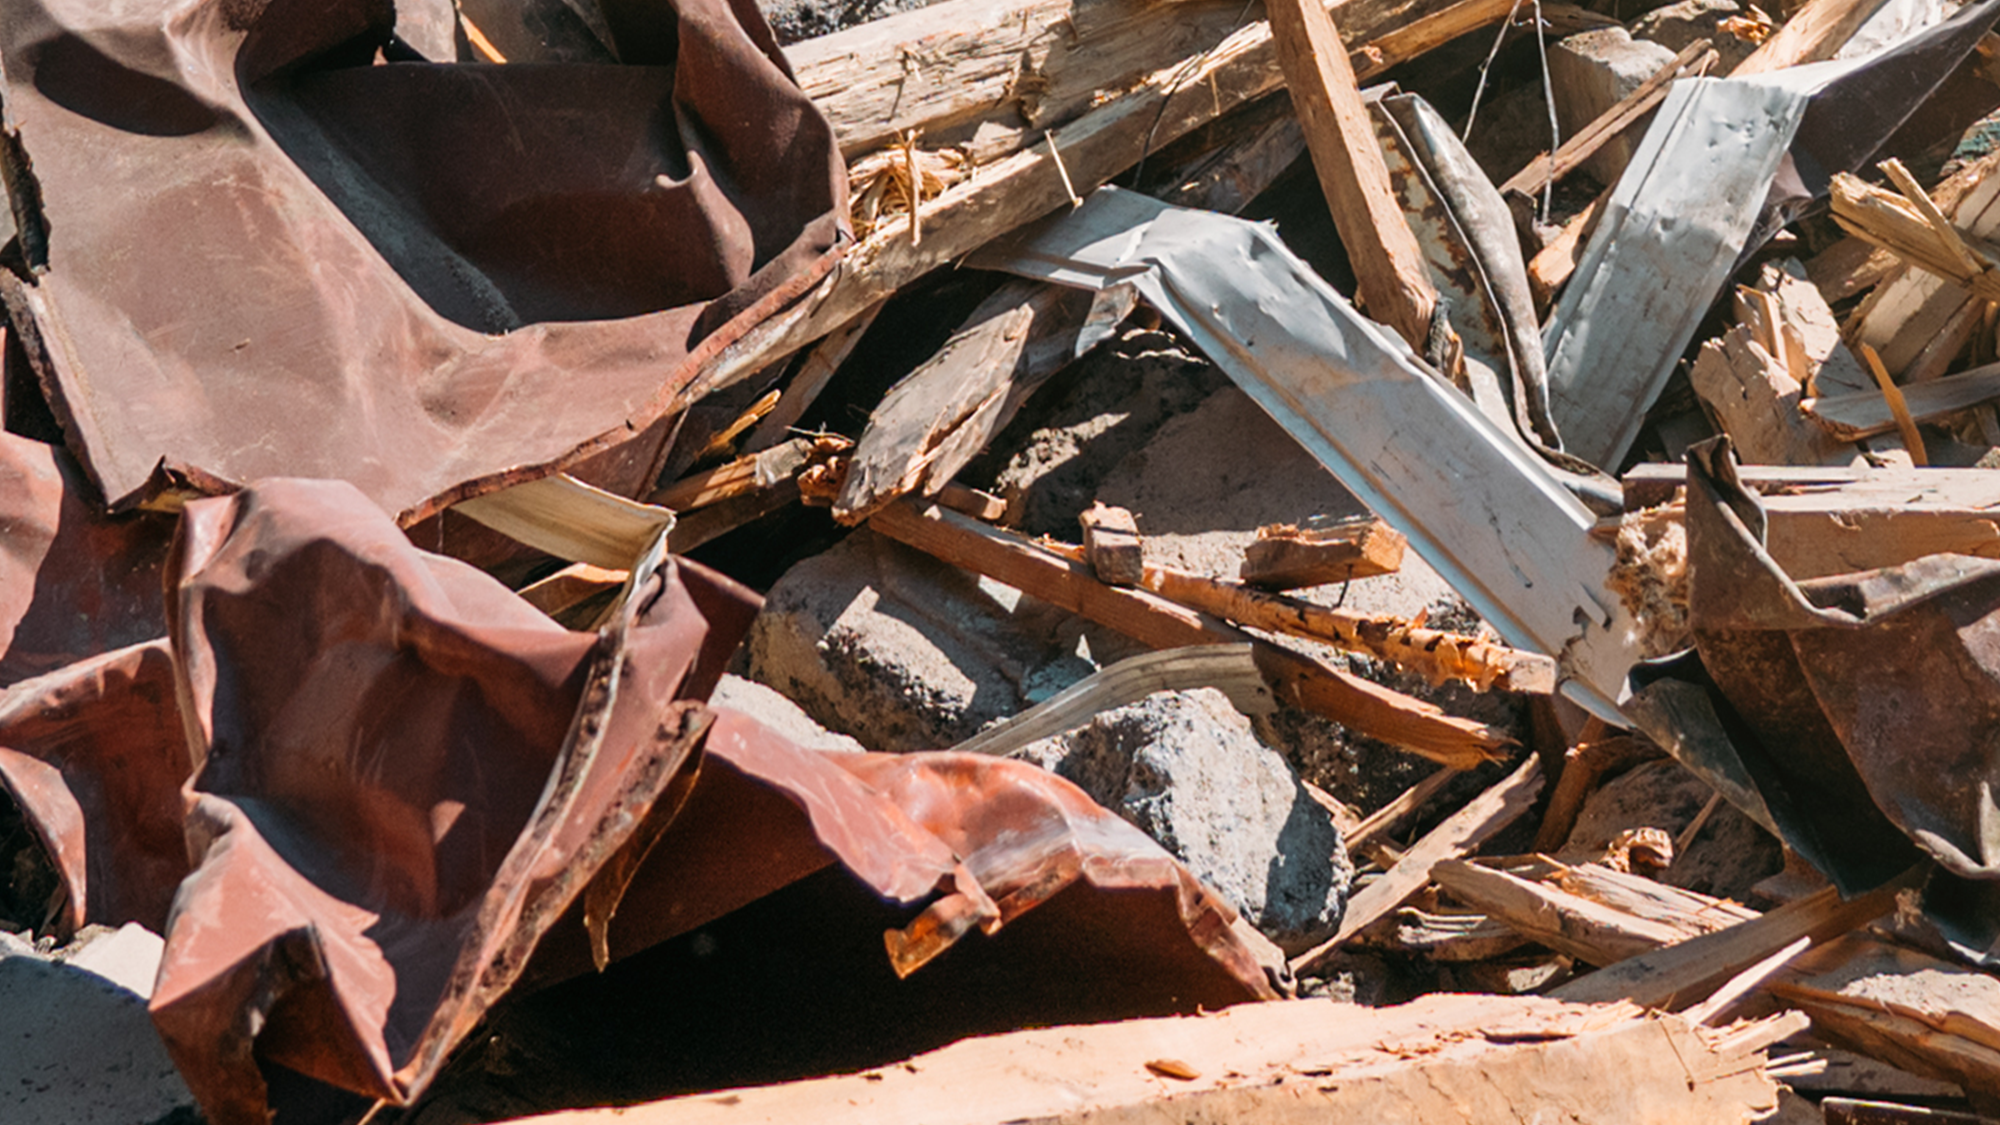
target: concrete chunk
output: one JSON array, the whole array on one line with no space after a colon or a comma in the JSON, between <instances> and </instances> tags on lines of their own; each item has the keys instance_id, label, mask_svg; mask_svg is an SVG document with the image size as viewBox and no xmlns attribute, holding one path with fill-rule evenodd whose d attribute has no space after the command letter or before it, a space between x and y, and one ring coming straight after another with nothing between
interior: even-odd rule
<instances>
[{"instance_id":1,"label":"concrete chunk","mask_svg":"<svg viewBox=\"0 0 2000 1125\"><path fill-rule=\"evenodd\" d=\"M1158 841L1288 954L1301 952L1333 933L1340 921L1353 871L1338 831L1279 754L1257 741L1248 723L1218 690L1157 693L1138 703L1104 712L1080 729L1024 747L1020 755L1064 777Z\"/></svg>"}]
</instances>

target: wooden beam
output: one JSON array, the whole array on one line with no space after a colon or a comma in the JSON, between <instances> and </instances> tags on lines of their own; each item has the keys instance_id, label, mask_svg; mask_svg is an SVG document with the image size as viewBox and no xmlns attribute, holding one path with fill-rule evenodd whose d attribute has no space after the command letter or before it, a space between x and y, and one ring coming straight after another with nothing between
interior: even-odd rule
<instances>
[{"instance_id":1,"label":"wooden beam","mask_svg":"<svg viewBox=\"0 0 2000 1125\"><path fill-rule=\"evenodd\" d=\"M1625 735L1606 735L1606 726L1594 719L1582 740L1565 752L1562 771L1556 782L1534 841L1535 851L1556 852L1568 841L1585 801L1607 774L1659 756L1661 751L1646 740Z\"/></svg>"},{"instance_id":2,"label":"wooden beam","mask_svg":"<svg viewBox=\"0 0 2000 1125\"><path fill-rule=\"evenodd\" d=\"M1318 0L1268 0L1266 5L1279 61L1326 199L1357 280L1360 300L1371 316L1397 330L1418 354L1424 354L1438 300L1420 247L1403 214L1337 27Z\"/></svg>"},{"instance_id":3,"label":"wooden beam","mask_svg":"<svg viewBox=\"0 0 2000 1125\"><path fill-rule=\"evenodd\" d=\"M1742 466L1738 473L1747 486L1760 493L1766 516L1766 549L1791 577L1800 580L1898 565L1932 554L1950 553L2000 559L2000 474L1980 469L1872 469ZM1626 503L1642 507L1666 502L1684 478L1682 465L1640 466L1626 477Z\"/></svg>"},{"instance_id":4,"label":"wooden beam","mask_svg":"<svg viewBox=\"0 0 2000 1125\"><path fill-rule=\"evenodd\" d=\"M1368 884L1350 898L1340 928L1332 938L1292 960L1291 966L1295 974L1305 974L1367 926L1384 917L1430 883L1435 865L1465 855L1526 813L1544 784L1538 758L1530 754L1514 771L1414 843L1382 877Z\"/></svg>"},{"instance_id":5,"label":"wooden beam","mask_svg":"<svg viewBox=\"0 0 2000 1125\"><path fill-rule=\"evenodd\" d=\"M888 537L1117 630L1153 648L1255 641L1250 635L1228 624L1173 603L1147 591L1106 586L1084 566L1020 537L933 506L921 508L906 500L886 506L868 525ZM1448 716L1432 705L1375 684L1304 655L1257 640L1252 652L1279 702L1309 710L1433 760L1463 768L1494 758L1509 740L1485 725Z\"/></svg>"},{"instance_id":6,"label":"wooden beam","mask_svg":"<svg viewBox=\"0 0 2000 1125\"><path fill-rule=\"evenodd\" d=\"M1991 364L1968 371L1896 388L1912 424L1938 420L2000 397L2000 364ZM1860 393L1824 397L1803 402L1804 415L1835 440L1850 441L1899 430L1903 424L1885 393Z\"/></svg>"},{"instance_id":7,"label":"wooden beam","mask_svg":"<svg viewBox=\"0 0 2000 1125\"><path fill-rule=\"evenodd\" d=\"M900 1063L845 1075L678 1097L640 1105L573 1110L527 1119L538 1125L738 1125L803 1122L831 1125L983 1125L1029 1121L1050 1125L1137 1125L1169 1121L1235 1125L1299 1125L1329 1121L1421 1121L1435 1125L1486 1125L1502 1121L1559 1120L1576 1125L1745 1125L1777 1106L1778 1086L1764 1071L1766 1048L1806 1023L1794 1013L1721 1031L1622 1009L1562 1004L1533 996L1436 994L1400 1006L1374 1009L1322 1000L1267 1002L1189 1016L1034 1029L965 1040Z\"/></svg>"},{"instance_id":8,"label":"wooden beam","mask_svg":"<svg viewBox=\"0 0 2000 1125\"><path fill-rule=\"evenodd\" d=\"M1832 886L1733 927L1631 958L1569 982L1551 993L1559 998L1581 1002L1629 1000L1651 1007L1674 1009L1698 1002L1729 977L1805 936L1820 942L1855 929L1894 909L1898 891L1912 884L1919 868L1909 874L1845 903Z\"/></svg>"},{"instance_id":9,"label":"wooden beam","mask_svg":"<svg viewBox=\"0 0 2000 1125\"><path fill-rule=\"evenodd\" d=\"M1632 915L1546 885L1497 870L1454 859L1436 864L1431 878L1460 902L1482 911L1542 945L1590 965L1608 965L1685 939L1688 935L1672 925Z\"/></svg>"},{"instance_id":10,"label":"wooden beam","mask_svg":"<svg viewBox=\"0 0 2000 1125\"><path fill-rule=\"evenodd\" d=\"M1744 77L1808 63L1831 59L1884 4L1887 0L1810 0L1731 72L1731 77Z\"/></svg>"},{"instance_id":11,"label":"wooden beam","mask_svg":"<svg viewBox=\"0 0 2000 1125\"><path fill-rule=\"evenodd\" d=\"M1245 584L1272 590L1287 590L1375 576L1399 571L1408 540L1375 516L1363 516L1324 528L1302 528L1288 524L1259 526L1255 539L1248 547L1238 576Z\"/></svg>"}]
</instances>

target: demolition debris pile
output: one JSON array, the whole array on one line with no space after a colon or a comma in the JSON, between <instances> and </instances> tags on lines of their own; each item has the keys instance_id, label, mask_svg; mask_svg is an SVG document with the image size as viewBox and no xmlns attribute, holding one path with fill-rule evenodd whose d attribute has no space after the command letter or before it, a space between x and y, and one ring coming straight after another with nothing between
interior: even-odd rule
<instances>
[{"instance_id":1,"label":"demolition debris pile","mask_svg":"<svg viewBox=\"0 0 2000 1125\"><path fill-rule=\"evenodd\" d=\"M106 1123L796 1122L1220 1121L1947 1122L2000 1112L2000 40L2000 0L1811 0L1774 12L1732 0L1590 5L1517 0L945 0L922 9L548 0L0 2L0 295L6 306L0 501L0 1117Z\"/></svg>"}]
</instances>

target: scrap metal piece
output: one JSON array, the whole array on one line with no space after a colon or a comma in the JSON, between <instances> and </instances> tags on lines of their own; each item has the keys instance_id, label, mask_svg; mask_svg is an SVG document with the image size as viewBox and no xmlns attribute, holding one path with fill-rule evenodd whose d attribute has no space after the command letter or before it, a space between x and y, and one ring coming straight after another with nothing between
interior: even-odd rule
<instances>
[{"instance_id":1,"label":"scrap metal piece","mask_svg":"<svg viewBox=\"0 0 2000 1125\"><path fill-rule=\"evenodd\" d=\"M830 270L842 229L844 170L830 126L798 88L753 6L706 0L606 12L624 66L567 62L463 65L412 60L392 42L393 6L361 0L312 5L156 0L107 8L90 0L0 1L0 87L11 143L0 147L0 170L32 270L0 279L8 309L77 455L114 507L134 505L161 458L233 481L294 474L350 481L408 525L474 493L613 451L589 468L590 481L630 496L651 482L663 416L700 363Z\"/></svg>"},{"instance_id":2,"label":"scrap metal piece","mask_svg":"<svg viewBox=\"0 0 2000 1125\"><path fill-rule=\"evenodd\" d=\"M1946 77L2000 16L2000 0L1981 0L1900 44L1866 58L1794 67L1744 78L1686 78L1674 84L1617 185L1543 334L1553 413L1568 452L1611 469L1624 459L1656 400L1728 275L1807 203L1826 193L1832 173L1858 168Z\"/></svg>"},{"instance_id":3,"label":"scrap metal piece","mask_svg":"<svg viewBox=\"0 0 2000 1125\"><path fill-rule=\"evenodd\" d=\"M88 481L65 450L11 434L0 433L0 686L56 671L72 663L163 635L162 568L174 527L171 519L143 513L108 518L95 503Z\"/></svg>"},{"instance_id":4,"label":"scrap metal piece","mask_svg":"<svg viewBox=\"0 0 2000 1125\"><path fill-rule=\"evenodd\" d=\"M119 925L134 921L156 932L165 931L175 889L190 871L179 788L190 767L175 696L172 657L164 640L154 640L96 657L12 686L0 698L0 789L17 804L58 878L60 899L49 922L51 932L64 939L86 924Z\"/></svg>"},{"instance_id":5,"label":"scrap metal piece","mask_svg":"<svg viewBox=\"0 0 2000 1125\"><path fill-rule=\"evenodd\" d=\"M2000 561L1937 554L1898 566L1795 583L1765 551L1763 503L1737 479L1727 438L1716 438L1689 453L1687 516L1691 578L1690 611L1699 663L1645 670L1640 696L1664 703L1633 708L1649 726L1660 725L1676 755L1699 750L1691 766L1737 779L1720 791L1743 804L1745 783L1753 793L1748 811L1776 827L1791 845L1850 893L1879 884L1922 850L1953 876L1990 887L2000 881L2000 760L1992 751L2000 741ZM1973 948L1995 955L1993 917ZM1710 699L1710 722L1688 697L1700 694Z\"/></svg>"},{"instance_id":6,"label":"scrap metal piece","mask_svg":"<svg viewBox=\"0 0 2000 1125\"><path fill-rule=\"evenodd\" d=\"M162 1038L209 1119L223 1125L268 1119L273 1067L399 1105L415 1099L494 1004L524 980L547 985L690 931L834 865L902 915L876 947L899 975L916 971L977 930L984 950L952 959L976 975L1023 941L1081 967L1124 956L1152 967L1100 991L1106 1017L1277 996L1289 987L1281 955L1147 837L1033 766L970 755L850 756L801 751L746 717L702 706L755 611L755 595L694 564L665 558L661 535L635 563L611 621L596 633L568 632L473 566L417 550L378 507L346 483L279 480L187 504L169 568L170 637L84 662L0 694L0 778L51 857L67 899L60 925L136 920L163 930L167 945L150 1007ZM1002 928L1032 908L1036 922L1015 940ZM1046 953L1008 971L1047 971Z\"/></svg>"},{"instance_id":7,"label":"scrap metal piece","mask_svg":"<svg viewBox=\"0 0 2000 1125\"><path fill-rule=\"evenodd\" d=\"M1542 460L1423 364L1398 337L1362 315L1286 248L1268 226L1169 206L1117 188L1102 188L1078 207L978 256L978 265L1087 288L1129 282L1378 515L1390 523L1510 644L1558 657L1566 694L1615 722L1626 670L1637 656L1629 614L1603 584L1612 562L1612 547L1589 536L1593 517Z\"/></svg>"}]
</instances>

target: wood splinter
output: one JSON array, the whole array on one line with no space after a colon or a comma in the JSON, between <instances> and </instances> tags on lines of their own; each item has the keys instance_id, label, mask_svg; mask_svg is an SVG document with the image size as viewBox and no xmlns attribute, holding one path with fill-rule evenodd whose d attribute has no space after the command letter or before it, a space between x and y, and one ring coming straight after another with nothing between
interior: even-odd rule
<instances>
[{"instance_id":1,"label":"wood splinter","mask_svg":"<svg viewBox=\"0 0 2000 1125\"><path fill-rule=\"evenodd\" d=\"M1256 540L1248 547L1238 576L1246 584L1277 592L1398 572L1407 544L1406 538L1375 516L1364 516L1321 527L1282 524L1259 527Z\"/></svg>"},{"instance_id":2,"label":"wood splinter","mask_svg":"<svg viewBox=\"0 0 2000 1125\"><path fill-rule=\"evenodd\" d=\"M1127 509L1094 502L1091 508L1079 514L1085 557L1099 580L1113 586L1138 586L1144 581L1144 567L1141 545L1134 515Z\"/></svg>"}]
</instances>

